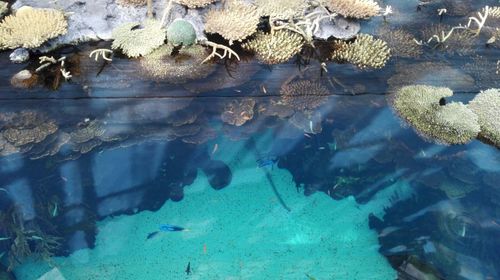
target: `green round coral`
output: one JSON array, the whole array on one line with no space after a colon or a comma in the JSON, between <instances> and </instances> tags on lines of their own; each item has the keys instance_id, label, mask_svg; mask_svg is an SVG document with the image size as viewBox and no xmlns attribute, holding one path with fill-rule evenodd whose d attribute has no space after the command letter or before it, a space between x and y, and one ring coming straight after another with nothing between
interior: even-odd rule
<instances>
[{"instance_id":1,"label":"green round coral","mask_svg":"<svg viewBox=\"0 0 500 280\"><path fill-rule=\"evenodd\" d=\"M188 46L193 45L196 41L196 31L191 23L182 19L178 19L180 20L176 20L170 24L167 30L167 38L170 43L175 46Z\"/></svg>"},{"instance_id":2,"label":"green round coral","mask_svg":"<svg viewBox=\"0 0 500 280\"><path fill-rule=\"evenodd\" d=\"M486 138L494 143L498 147L500 147L500 89L489 89L481 92L469 103L468 107L477 115L479 119L479 123L481 127L481 131L480 135Z\"/></svg>"},{"instance_id":3,"label":"green round coral","mask_svg":"<svg viewBox=\"0 0 500 280\"><path fill-rule=\"evenodd\" d=\"M441 143L452 144L463 144L471 141L477 136L480 130L477 115L472 112L467 106L459 102L453 102L443 106L439 104L442 98L449 97L453 95L452 91L448 88L419 85L402 87L395 95L392 104L397 113L409 123L420 134L426 138L434 139Z\"/></svg>"}]
</instances>

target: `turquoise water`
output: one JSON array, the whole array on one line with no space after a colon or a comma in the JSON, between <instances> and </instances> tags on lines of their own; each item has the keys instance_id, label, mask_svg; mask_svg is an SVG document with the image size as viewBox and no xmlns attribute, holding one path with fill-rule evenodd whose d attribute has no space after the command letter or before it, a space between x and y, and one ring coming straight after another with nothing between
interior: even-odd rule
<instances>
[{"instance_id":1,"label":"turquoise water","mask_svg":"<svg viewBox=\"0 0 500 280\"><path fill-rule=\"evenodd\" d=\"M115 56L112 64L96 64L87 54L97 46L86 45L61 50L68 58L68 67L74 75L71 82L57 83L51 75L41 77L42 83L28 90L10 86L11 76L24 68L35 69L37 64L17 65L8 62L8 53L0 53L0 84L0 272L14 279L380 279L500 279L500 151L488 143L475 140L465 145L447 146L424 139L398 117L389 105L393 92L403 85L422 84L450 87L455 93L453 99L468 102L478 91L500 86L495 64L499 56L498 48L484 46L485 33L470 46L455 54L445 48L428 49L418 58L393 57L385 68L377 71L361 71L350 65L329 63L325 73L314 59L307 63L299 59L271 67L263 65L246 56L240 63L214 63L212 74L206 78L179 84L151 81L142 76L137 61ZM421 25L440 21L433 11L441 6L432 2L415 12L415 1L387 1L397 12L388 20L393 26L402 26L418 35ZM282 85L304 79L327 88L328 94L312 99L300 97L285 102L280 94ZM466 1L441 1L450 11L444 22L451 25L461 23L468 14L459 14L458 4L477 7ZM363 24L363 32L378 34L382 18ZM304 111L295 107L309 102L320 104L316 108ZM180 227L183 231L161 231L164 224Z\"/></svg>"}]
</instances>

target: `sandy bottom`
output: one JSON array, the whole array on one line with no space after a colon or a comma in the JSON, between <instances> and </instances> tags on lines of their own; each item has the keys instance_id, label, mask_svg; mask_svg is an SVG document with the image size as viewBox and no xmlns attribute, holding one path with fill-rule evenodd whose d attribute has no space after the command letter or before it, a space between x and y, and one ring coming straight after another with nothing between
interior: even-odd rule
<instances>
[{"instance_id":1,"label":"sandy bottom","mask_svg":"<svg viewBox=\"0 0 500 280\"><path fill-rule=\"evenodd\" d=\"M17 279L122 279L162 279L308 279L307 274L316 279L396 279L396 273L379 253L376 233L368 228L368 216L371 212L381 215L384 207L390 205L389 199L396 191L400 194L408 191L408 185L400 182L386 189L366 205L358 205L352 197L336 202L320 192L307 197L297 192L289 171L276 168L268 171L284 201L291 208L291 212L286 211L278 202L263 169L257 168L254 155L247 153L242 144L217 140L219 148L214 157L222 160L229 164L233 173L232 185L216 192L209 185L206 177L200 170L196 181L185 189L185 197L180 203L166 202L158 212L144 211L134 215L113 217L98 223L98 234L95 248L80 250L67 257L56 257L52 268L45 263L27 263L16 270ZM190 231L161 233L148 241L145 237L164 223L174 224L191 229ZM185 271L189 262L192 270L188 277Z\"/></svg>"}]
</instances>

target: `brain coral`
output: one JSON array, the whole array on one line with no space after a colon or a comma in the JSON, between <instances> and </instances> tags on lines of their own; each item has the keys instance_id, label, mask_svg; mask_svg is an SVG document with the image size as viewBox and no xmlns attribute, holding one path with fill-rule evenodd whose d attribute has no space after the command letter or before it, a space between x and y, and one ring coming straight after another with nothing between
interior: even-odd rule
<instances>
[{"instance_id":1,"label":"brain coral","mask_svg":"<svg viewBox=\"0 0 500 280\"><path fill-rule=\"evenodd\" d=\"M415 128L415 130L425 138L434 139L441 143L452 144L461 144L466 143L477 137L480 130L478 122L478 117L465 105L459 102L454 102L444 105L440 105L441 100L454 94L448 88L419 85L414 85L401 88L394 96L392 101L392 105L396 112L411 125Z\"/></svg>"},{"instance_id":2,"label":"brain coral","mask_svg":"<svg viewBox=\"0 0 500 280\"><path fill-rule=\"evenodd\" d=\"M256 53L257 58L267 64L277 64L285 62L300 52L304 44L304 40L302 36L293 32L285 30L279 30L273 33L265 33L259 32L255 38L243 44L244 48Z\"/></svg>"},{"instance_id":3,"label":"brain coral","mask_svg":"<svg viewBox=\"0 0 500 280\"><path fill-rule=\"evenodd\" d=\"M378 14L380 10L378 3L372 0L326 0L322 2L324 2L328 8L332 11L340 14L346 17L358 18L362 19L363 18L367 18L372 17Z\"/></svg>"},{"instance_id":4,"label":"brain coral","mask_svg":"<svg viewBox=\"0 0 500 280\"><path fill-rule=\"evenodd\" d=\"M234 2L221 9L210 9L206 15L205 31L209 33L218 33L226 39L230 41L230 45L234 41L240 41L255 33L260 19L255 6L242 3L238 1L239 2Z\"/></svg>"},{"instance_id":5,"label":"brain coral","mask_svg":"<svg viewBox=\"0 0 500 280\"><path fill-rule=\"evenodd\" d=\"M20 47L29 48L35 48L40 46L48 40L54 38L67 32L67 23L63 12L52 9L37 9L25 6L25 7L20 8L14 15L6 16L0 24L0 49L12 49Z\"/></svg>"},{"instance_id":6,"label":"brain coral","mask_svg":"<svg viewBox=\"0 0 500 280\"><path fill-rule=\"evenodd\" d=\"M485 91L480 92L471 102L469 102L468 106L478 117L479 123L481 127L480 135L491 141L498 147L500 147L500 89L490 89Z\"/></svg>"},{"instance_id":7,"label":"brain coral","mask_svg":"<svg viewBox=\"0 0 500 280\"><path fill-rule=\"evenodd\" d=\"M373 36L366 34L360 34L353 43L347 43L343 41L337 42L338 45L332 54L332 59L337 60L344 61L355 65L362 69L371 68L383 68L390 57L390 50L386 42L379 39L375 39Z\"/></svg>"}]
</instances>

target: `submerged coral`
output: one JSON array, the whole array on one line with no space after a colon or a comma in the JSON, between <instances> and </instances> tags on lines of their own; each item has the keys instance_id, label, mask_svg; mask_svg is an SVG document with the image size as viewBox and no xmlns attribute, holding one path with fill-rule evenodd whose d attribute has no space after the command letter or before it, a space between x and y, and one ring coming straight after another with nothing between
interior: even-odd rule
<instances>
[{"instance_id":1,"label":"submerged coral","mask_svg":"<svg viewBox=\"0 0 500 280\"><path fill-rule=\"evenodd\" d=\"M265 33L259 32L255 38L243 44L244 48L256 53L257 58L267 64L277 64L285 62L300 52L305 42L302 36L294 32L286 30L279 30L272 33Z\"/></svg>"},{"instance_id":2,"label":"submerged coral","mask_svg":"<svg viewBox=\"0 0 500 280\"><path fill-rule=\"evenodd\" d=\"M385 41L379 39L375 39L373 36L366 34L360 34L353 43L347 43L343 41L337 41L336 44L335 49L332 54L332 59L341 61L351 63L362 69L371 68L383 68L390 57L390 50Z\"/></svg>"},{"instance_id":3,"label":"submerged coral","mask_svg":"<svg viewBox=\"0 0 500 280\"><path fill-rule=\"evenodd\" d=\"M206 50L202 46L196 45L190 47L182 48L177 55L172 56L172 47L168 45L164 45L142 59L141 58L140 64L142 69L141 72L144 76L157 80L161 80L176 84L183 83L190 80L200 79L206 77L215 70L215 66L211 63L201 64L207 54Z\"/></svg>"},{"instance_id":4,"label":"submerged coral","mask_svg":"<svg viewBox=\"0 0 500 280\"><path fill-rule=\"evenodd\" d=\"M299 111L310 110L318 107L327 101L330 94L327 88L316 82L312 82L308 80L300 80L282 86L281 91L282 103L286 105L290 106Z\"/></svg>"},{"instance_id":5,"label":"submerged coral","mask_svg":"<svg viewBox=\"0 0 500 280\"><path fill-rule=\"evenodd\" d=\"M206 16L205 31L209 33L218 33L232 44L233 41L240 41L246 38L256 32L259 21L259 16L257 13L257 8L253 5L249 5L238 1L239 2L234 2L221 9L212 9L207 12Z\"/></svg>"},{"instance_id":6,"label":"submerged coral","mask_svg":"<svg viewBox=\"0 0 500 280\"><path fill-rule=\"evenodd\" d=\"M160 22L155 20L145 20L144 24L136 23L126 23L114 29L112 36L114 40L112 44L112 49L120 49L129 57L133 58L146 55L163 44L166 36L166 30L162 27Z\"/></svg>"},{"instance_id":7,"label":"submerged coral","mask_svg":"<svg viewBox=\"0 0 500 280\"><path fill-rule=\"evenodd\" d=\"M63 12L52 9L37 9L25 6L21 8L13 15L7 16L0 24L0 49L12 49L20 47L29 48L35 48L40 46L48 40L64 34L67 32L67 23Z\"/></svg>"},{"instance_id":8,"label":"submerged coral","mask_svg":"<svg viewBox=\"0 0 500 280\"><path fill-rule=\"evenodd\" d=\"M293 18L298 17L303 15L307 7L306 1L300 0L275 0L271 1L265 0L256 0L255 3L257 7L260 16L269 16L271 20L281 19L282 20L288 20Z\"/></svg>"},{"instance_id":9,"label":"submerged coral","mask_svg":"<svg viewBox=\"0 0 500 280\"><path fill-rule=\"evenodd\" d=\"M148 0L117 0L117 3L121 5L128 6L142 6L146 5L147 1Z\"/></svg>"},{"instance_id":10,"label":"submerged coral","mask_svg":"<svg viewBox=\"0 0 500 280\"><path fill-rule=\"evenodd\" d=\"M359 18L361 19L375 16L380 12L380 7L376 1L370 0L326 0L322 2L324 2L329 9L346 17Z\"/></svg>"},{"instance_id":11,"label":"submerged coral","mask_svg":"<svg viewBox=\"0 0 500 280\"><path fill-rule=\"evenodd\" d=\"M3 1L0 1L0 20L8 11L8 3Z\"/></svg>"},{"instance_id":12,"label":"submerged coral","mask_svg":"<svg viewBox=\"0 0 500 280\"><path fill-rule=\"evenodd\" d=\"M492 142L498 147L500 147L500 89L490 89L485 91L480 92L473 100L469 102L468 106L478 117L478 119L481 129L480 135Z\"/></svg>"},{"instance_id":13,"label":"submerged coral","mask_svg":"<svg viewBox=\"0 0 500 280\"><path fill-rule=\"evenodd\" d=\"M467 29L456 29L448 36L449 32L452 30L453 26L438 24L439 25L433 24L428 27L424 28L421 33L422 40L425 42L429 42L435 49L443 51L449 54L467 55L473 52L475 47L475 41L476 37L474 33Z\"/></svg>"},{"instance_id":14,"label":"submerged coral","mask_svg":"<svg viewBox=\"0 0 500 280\"><path fill-rule=\"evenodd\" d=\"M189 8L197 8L204 7L208 5L217 1L219 0L174 0L176 3L187 6Z\"/></svg>"},{"instance_id":15,"label":"submerged coral","mask_svg":"<svg viewBox=\"0 0 500 280\"><path fill-rule=\"evenodd\" d=\"M444 105L440 105L443 99L453 95L452 91L448 88L427 86L423 85L414 85L401 88L395 95L392 101L392 106L399 115L409 123L422 135L426 138L434 139L441 143L452 144L461 144L466 143L477 137L480 130L478 122L478 117L465 105L459 102L454 102Z\"/></svg>"},{"instance_id":16,"label":"submerged coral","mask_svg":"<svg viewBox=\"0 0 500 280\"><path fill-rule=\"evenodd\" d=\"M229 124L237 126L241 126L253 118L254 114L254 107L256 103L254 99L247 98L242 100L233 100L229 102L225 105L224 110L221 116L222 121Z\"/></svg>"},{"instance_id":17,"label":"submerged coral","mask_svg":"<svg viewBox=\"0 0 500 280\"><path fill-rule=\"evenodd\" d=\"M394 29L384 27L378 30L378 34L380 39L386 42L391 51L391 55L397 57L406 57L404 58L419 57L422 53L422 46L415 43L415 38L412 34L405 30L400 28Z\"/></svg>"},{"instance_id":18,"label":"submerged coral","mask_svg":"<svg viewBox=\"0 0 500 280\"><path fill-rule=\"evenodd\" d=\"M169 43L175 46L188 46L193 45L196 41L196 32L192 24L186 20L180 19L176 19L171 23L167 29L167 38Z\"/></svg>"}]
</instances>

